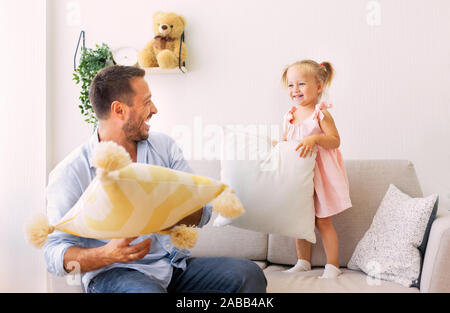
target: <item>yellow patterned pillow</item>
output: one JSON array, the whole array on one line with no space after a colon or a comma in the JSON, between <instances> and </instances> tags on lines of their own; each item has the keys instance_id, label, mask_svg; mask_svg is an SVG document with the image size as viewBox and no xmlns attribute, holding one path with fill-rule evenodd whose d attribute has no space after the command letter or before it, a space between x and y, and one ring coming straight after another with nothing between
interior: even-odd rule
<instances>
[{"instance_id":1,"label":"yellow patterned pillow","mask_svg":"<svg viewBox=\"0 0 450 313\"><path fill-rule=\"evenodd\" d=\"M35 246L40 247L45 243L47 235L55 229L82 237L102 239L128 238L151 233L170 233L172 241L178 248L192 248L195 244L197 236L196 229L181 226L173 227L176 223L200 209L218 196L228 187L224 184L209 178L158 166L138 163L132 163L129 155L124 148L112 142L99 143L94 155L93 163L97 169L97 175L77 202L57 224L52 226L48 225L46 218L35 219L28 227L27 233L29 241ZM225 192L221 198L221 206L230 209L230 203L235 211L232 215L237 216L243 213L243 209L238 199L231 192ZM222 204L225 198L226 205ZM224 209L218 209L223 213Z\"/></svg>"}]
</instances>

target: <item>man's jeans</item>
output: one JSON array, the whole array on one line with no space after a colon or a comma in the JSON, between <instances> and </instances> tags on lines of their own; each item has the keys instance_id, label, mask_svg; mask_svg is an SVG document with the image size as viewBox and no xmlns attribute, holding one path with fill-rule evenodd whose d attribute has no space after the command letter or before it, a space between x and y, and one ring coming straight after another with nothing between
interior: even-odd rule
<instances>
[{"instance_id":1,"label":"man's jeans","mask_svg":"<svg viewBox=\"0 0 450 313\"><path fill-rule=\"evenodd\" d=\"M92 279L87 289L88 293L164 293L168 292L183 293L266 293L267 282L263 272L255 263L245 259L226 257L206 257L204 258L191 258L187 259L187 266L185 272L175 267L172 278L167 290L147 276L133 269L121 268L115 268L99 274Z\"/></svg>"}]
</instances>

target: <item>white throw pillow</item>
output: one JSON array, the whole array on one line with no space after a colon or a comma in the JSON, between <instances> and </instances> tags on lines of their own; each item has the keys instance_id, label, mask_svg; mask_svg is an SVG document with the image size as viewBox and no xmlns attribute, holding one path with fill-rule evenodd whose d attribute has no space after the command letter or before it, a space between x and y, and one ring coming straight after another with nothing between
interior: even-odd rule
<instances>
[{"instance_id":1,"label":"white throw pillow","mask_svg":"<svg viewBox=\"0 0 450 313\"><path fill-rule=\"evenodd\" d=\"M379 207L370 227L358 244L347 266L354 270L361 270L370 276L380 279L395 282L407 287L417 285L421 268L421 256L418 248L424 239L425 232L434 208L438 195L434 194L425 198L413 198L399 190L398 188L391 184Z\"/></svg>"},{"instance_id":2,"label":"white throw pillow","mask_svg":"<svg viewBox=\"0 0 450 313\"><path fill-rule=\"evenodd\" d=\"M299 157L299 152L295 151L299 143L295 141L280 142L273 148L269 139L249 133L235 132L227 130L223 146L221 165L221 181L232 187L241 201L246 211L242 216L230 221L233 226L259 232L277 234L302 239L315 243L316 239L314 231L315 226L314 193L314 185L313 181L315 164L315 154L311 157L303 158ZM229 142L233 135L236 140Z\"/></svg>"}]
</instances>

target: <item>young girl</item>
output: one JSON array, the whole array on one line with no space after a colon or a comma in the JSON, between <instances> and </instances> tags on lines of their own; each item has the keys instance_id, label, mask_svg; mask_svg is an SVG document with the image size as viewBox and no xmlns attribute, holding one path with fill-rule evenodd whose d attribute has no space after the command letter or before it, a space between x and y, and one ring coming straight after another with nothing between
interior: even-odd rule
<instances>
[{"instance_id":1,"label":"young girl","mask_svg":"<svg viewBox=\"0 0 450 313\"><path fill-rule=\"evenodd\" d=\"M313 151L317 151L314 181L315 190L314 199L316 218L316 226L321 236L327 259L327 263L323 274L318 278L336 278L340 273L338 261L338 238L331 221L331 216L338 214L351 206L348 181L341 153L338 149L340 145L340 138L333 119L327 109L332 108L331 104L324 102L320 102L323 91L330 85L334 75L334 69L329 62L318 63L311 60L304 60L293 64L287 67L282 76L283 85L287 88L289 96L295 105L284 115L284 129L283 134L284 140L295 140L300 142L297 148L301 157L312 157ZM311 271L311 243L301 239L297 239L296 244L298 260L297 264L285 272Z\"/></svg>"}]
</instances>

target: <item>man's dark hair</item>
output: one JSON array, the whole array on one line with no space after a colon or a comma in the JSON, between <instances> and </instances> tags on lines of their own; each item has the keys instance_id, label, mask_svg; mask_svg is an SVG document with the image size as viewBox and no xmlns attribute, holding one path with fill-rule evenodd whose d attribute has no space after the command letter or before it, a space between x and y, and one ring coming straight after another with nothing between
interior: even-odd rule
<instances>
[{"instance_id":1,"label":"man's dark hair","mask_svg":"<svg viewBox=\"0 0 450 313\"><path fill-rule=\"evenodd\" d=\"M107 119L109 116L112 101L121 101L132 107L133 103L134 92L131 86L130 82L133 78L145 76L145 70L135 67L115 65L104 68L99 71L93 80L90 87L89 97L94 111L98 119Z\"/></svg>"}]
</instances>

